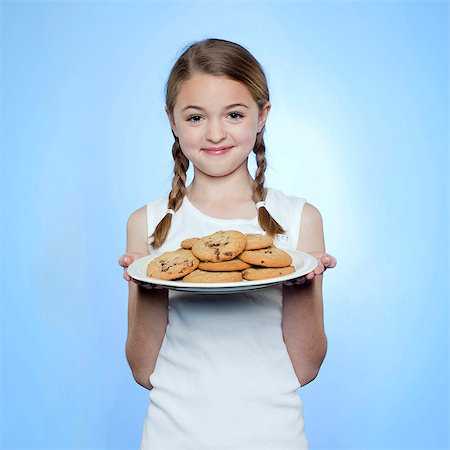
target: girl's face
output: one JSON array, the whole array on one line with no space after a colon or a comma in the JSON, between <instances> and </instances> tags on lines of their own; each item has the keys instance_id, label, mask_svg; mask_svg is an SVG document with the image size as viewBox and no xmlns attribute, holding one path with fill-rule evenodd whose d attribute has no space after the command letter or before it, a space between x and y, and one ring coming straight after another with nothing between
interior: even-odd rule
<instances>
[{"instance_id":1,"label":"girl's face","mask_svg":"<svg viewBox=\"0 0 450 450\"><path fill-rule=\"evenodd\" d=\"M270 109L270 102L266 103L261 112L244 84L227 78L201 74L197 74L181 85L174 108L173 117L167 112L174 134L178 137L182 151L197 169L210 176L224 176L240 168L247 170L247 159L254 147L257 134L263 127Z\"/></svg>"}]
</instances>

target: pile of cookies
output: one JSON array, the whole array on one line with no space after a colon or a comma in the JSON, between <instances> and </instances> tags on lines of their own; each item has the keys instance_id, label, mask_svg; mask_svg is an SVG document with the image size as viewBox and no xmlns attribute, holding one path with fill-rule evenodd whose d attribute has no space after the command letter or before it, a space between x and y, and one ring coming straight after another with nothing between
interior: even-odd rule
<instances>
[{"instance_id":1,"label":"pile of cookies","mask_svg":"<svg viewBox=\"0 0 450 450\"><path fill-rule=\"evenodd\" d=\"M290 254L274 246L272 238L268 235L254 234L246 234L233 230L219 231L201 238L191 238L182 241L180 249L162 254L150 262L147 267L147 276L165 280L173 280L197 283L234 282L246 280L257 280L281 276L295 272Z\"/></svg>"}]
</instances>

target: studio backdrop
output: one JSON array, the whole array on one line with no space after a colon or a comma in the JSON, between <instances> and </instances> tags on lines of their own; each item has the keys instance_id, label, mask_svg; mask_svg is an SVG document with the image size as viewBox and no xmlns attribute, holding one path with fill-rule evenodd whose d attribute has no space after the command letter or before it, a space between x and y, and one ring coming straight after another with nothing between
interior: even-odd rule
<instances>
[{"instance_id":1,"label":"studio backdrop","mask_svg":"<svg viewBox=\"0 0 450 450\"><path fill-rule=\"evenodd\" d=\"M328 353L317 379L299 390L303 401L306 429L311 449L448 449L448 108L448 3L444 1L313 1L265 2L3 1L1 5L1 181L2 185L1 404L1 449L138 449L149 393L135 382L125 359L128 286L116 261L125 250L126 220L135 209L169 192L173 167L171 152L173 139L165 112L164 87L171 67L186 45L211 36L243 44L262 64L268 79L272 106L266 126L267 185L306 199L322 212L327 251L338 259L337 267L324 274L324 306Z\"/></svg>"}]
</instances>

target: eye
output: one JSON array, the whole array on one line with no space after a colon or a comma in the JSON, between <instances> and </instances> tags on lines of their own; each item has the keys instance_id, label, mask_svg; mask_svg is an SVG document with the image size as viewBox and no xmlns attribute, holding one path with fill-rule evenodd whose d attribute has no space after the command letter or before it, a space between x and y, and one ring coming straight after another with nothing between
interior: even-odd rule
<instances>
[{"instance_id":1,"label":"eye","mask_svg":"<svg viewBox=\"0 0 450 450\"><path fill-rule=\"evenodd\" d=\"M230 117L234 120L236 120L244 117L243 114L242 114L238 112L230 112L229 115L234 117Z\"/></svg>"},{"instance_id":2,"label":"eye","mask_svg":"<svg viewBox=\"0 0 450 450\"><path fill-rule=\"evenodd\" d=\"M193 115L187 118L188 123L189 122L194 123L198 123L200 118L202 117L198 115Z\"/></svg>"}]
</instances>

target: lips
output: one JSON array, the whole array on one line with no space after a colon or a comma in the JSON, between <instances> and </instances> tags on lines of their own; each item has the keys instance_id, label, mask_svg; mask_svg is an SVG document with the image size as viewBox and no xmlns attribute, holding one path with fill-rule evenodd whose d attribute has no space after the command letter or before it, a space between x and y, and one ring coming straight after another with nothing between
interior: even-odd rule
<instances>
[{"instance_id":1,"label":"lips","mask_svg":"<svg viewBox=\"0 0 450 450\"><path fill-rule=\"evenodd\" d=\"M230 146L231 147L226 147L208 148L203 148L202 150L212 155L220 155L225 153L229 151L232 147Z\"/></svg>"}]
</instances>

